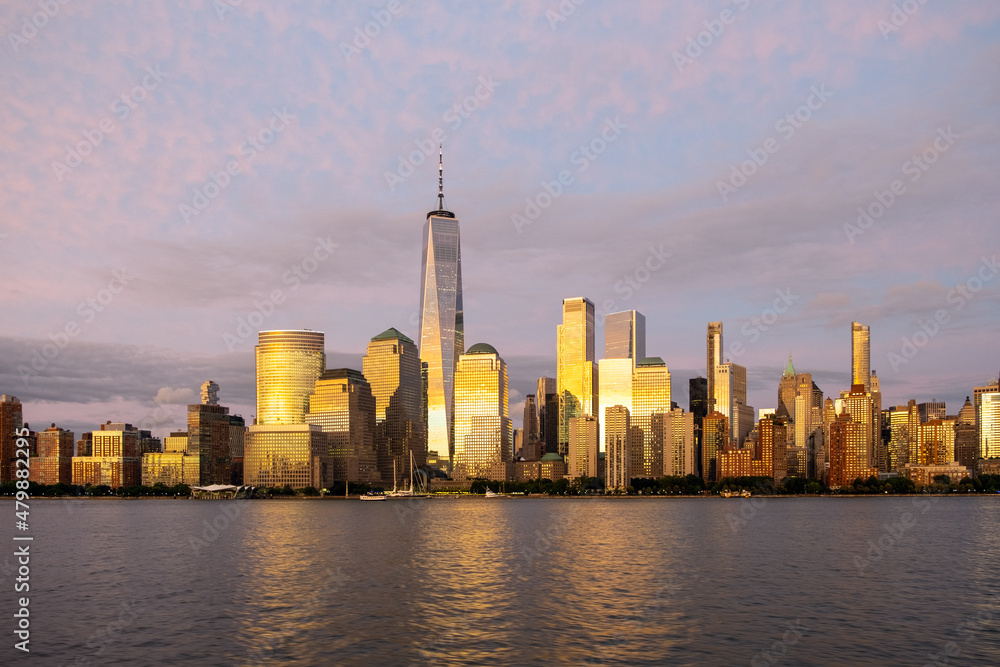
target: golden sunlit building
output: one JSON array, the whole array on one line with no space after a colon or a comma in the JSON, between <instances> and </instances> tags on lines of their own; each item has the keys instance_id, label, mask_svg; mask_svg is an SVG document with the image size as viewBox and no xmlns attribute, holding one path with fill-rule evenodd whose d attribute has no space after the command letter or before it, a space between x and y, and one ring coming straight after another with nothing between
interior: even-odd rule
<instances>
[{"instance_id":1,"label":"golden sunlit building","mask_svg":"<svg viewBox=\"0 0 1000 667\"><path fill-rule=\"evenodd\" d=\"M578 297L563 300L562 307L563 321L557 328L557 388L559 417L558 422L558 453L564 456L568 455L569 431L569 420L583 415L599 415L598 394L599 390L598 371L595 361L595 319L594 305L589 299Z\"/></svg>"},{"instance_id":2,"label":"golden sunlit building","mask_svg":"<svg viewBox=\"0 0 1000 667\"><path fill-rule=\"evenodd\" d=\"M166 451L162 453L145 453L141 459L141 483L145 486L153 486L160 483L170 487L180 484L186 484L192 486L200 485L201 468L200 463L200 457L196 455L192 456L185 451Z\"/></svg>"},{"instance_id":3,"label":"golden sunlit building","mask_svg":"<svg viewBox=\"0 0 1000 667\"><path fill-rule=\"evenodd\" d=\"M1000 457L1000 392L981 392L980 397L979 415L980 451L980 458L987 459Z\"/></svg>"},{"instance_id":4,"label":"golden sunlit building","mask_svg":"<svg viewBox=\"0 0 1000 667\"><path fill-rule=\"evenodd\" d=\"M718 411L712 411L703 419L702 438L702 477L707 482L718 482L718 454L729 442L729 430L727 417Z\"/></svg>"},{"instance_id":5,"label":"golden sunlit building","mask_svg":"<svg viewBox=\"0 0 1000 667\"><path fill-rule=\"evenodd\" d=\"M630 441L632 433L629 410L625 406L618 405L605 408L605 430L604 437L606 453L606 489L624 491L629 487L631 478L629 465Z\"/></svg>"},{"instance_id":6,"label":"golden sunlit building","mask_svg":"<svg viewBox=\"0 0 1000 667\"><path fill-rule=\"evenodd\" d=\"M111 423L101 424L101 430L92 431L92 456L72 457L72 484L77 485L106 485L112 488L136 486L141 483L141 465L139 455L139 442L140 432L125 425L115 425L127 427L116 430L106 429Z\"/></svg>"},{"instance_id":7,"label":"golden sunlit building","mask_svg":"<svg viewBox=\"0 0 1000 667\"><path fill-rule=\"evenodd\" d=\"M663 427L652 429L653 416L669 414L671 410L671 374L661 357L647 357L637 363L634 374L630 410L631 427L636 430L635 441L632 446L635 455L630 464L631 477L659 477L664 473L664 446L669 447L670 440L665 439Z\"/></svg>"},{"instance_id":8,"label":"golden sunlit building","mask_svg":"<svg viewBox=\"0 0 1000 667\"><path fill-rule=\"evenodd\" d=\"M257 425L302 424L308 407L308 396L313 390L315 382L325 367L324 333L306 330L260 331L255 353L256 357Z\"/></svg>"},{"instance_id":9,"label":"golden sunlit building","mask_svg":"<svg viewBox=\"0 0 1000 667\"><path fill-rule=\"evenodd\" d=\"M945 465L956 461L955 452L955 429L956 421L952 419L935 419L919 425L917 433L916 445L910 456L910 465L919 466L930 466Z\"/></svg>"},{"instance_id":10,"label":"golden sunlit building","mask_svg":"<svg viewBox=\"0 0 1000 667\"><path fill-rule=\"evenodd\" d=\"M628 358L606 358L600 360L598 364L599 373L598 392L598 400L605 405L622 405L632 411L634 369L635 371L635 360ZM604 432L604 422L605 414L597 415L599 426L598 436ZM602 440L599 451L604 451Z\"/></svg>"},{"instance_id":11,"label":"golden sunlit building","mask_svg":"<svg viewBox=\"0 0 1000 667\"><path fill-rule=\"evenodd\" d=\"M706 414L718 409L715 403L715 368L723 362L723 327L722 322L709 322L707 326L706 348L707 354L707 403L705 407Z\"/></svg>"},{"instance_id":12,"label":"golden sunlit building","mask_svg":"<svg viewBox=\"0 0 1000 667\"><path fill-rule=\"evenodd\" d=\"M863 393L871 392L870 378L871 374L870 361L870 331L869 326L856 322L852 322L852 385L863 384Z\"/></svg>"},{"instance_id":13,"label":"golden sunlit building","mask_svg":"<svg viewBox=\"0 0 1000 667\"><path fill-rule=\"evenodd\" d=\"M485 343L479 343L470 347L466 354L460 356L455 370L454 433L454 479L478 478L498 479L502 473L504 479L512 473L511 426L508 410L508 381L506 364L493 347Z\"/></svg>"},{"instance_id":14,"label":"golden sunlit building","mask_svg":"<svg viewBox=\"0 0 1000 667\"><path fill-rule=\"evenodd\" d=\"M655 437L660 437L663 441L663 468L662 475L667 476L682 476L690 474L697 474L697 462L695 456L695 415L678 408L669 412L654 415L651 420L651 428Z\"/></svg>"},{"instance_id":15,"label":"golden sunlit building","mask_svg":"<svg viewBox=\"0 0 1000 667\"><path fill-rule=\"evenodd\" d=\"M867 449L870 432L865 424L853 420L850 414L843 413L830 425L829 452L829 487L849 486L858 478L865 480L878 473L877 468L867 465L868 457Z\"/></svg>"},{"instance_id":16,"label":"golden sunlit building","mask_svg":"<svg viewBox=\"0 0 1000 667\"><path fill-rule=\"evenodd\" d=\"M454 377L457 362L464 349L464 324L460 234L459 221L452 212L445 209L443 190L443 157L439 157L439 177L438 210L427 213L424 227L420 295L420 358L426 369L426 421L428 450L436 452L438 462L450 472L454 453L453 432L453 420Z\"/></svg>"},{"instance_id":17,"label":"golden sunlit building","mask_svg":"<svg viewBox=\"0 0 1000 667\"><path fill-rule=\"evenodd\" d=\"M305 417L306 423L319 426L329 439L329 458L332 480L374 484L382 481L377 464L377 456L374 443L376 403L369 384L363 374L355 369L341 369L325 370L316 382L314 391L309 397L310 410Z\"/></svg>"},{"instance_id":18,"label":"golden sunlit building","mask_svg":"<svg viewBox=\"0 0 1000 667\"><path fill-rule=\"evenodd\" d=\"M787 425L785 420L774 415L759 419L757 427L758 432L757 451L752 466L752 475L757 476L764 476L771 477L776 484L781 482L787 475Z\"/></svg>"},{"instance_id":19,"label":"golden sunlit building","mask_svg":"<svg viewBox=\"0 0 1000 667\"><path fill-rule=\"evenodd\" d=\"M374 440L379 472L383 480L391 480L395 472L400 479L409 477L412 452L414 465L426 464L427 452L421 409L421 366L418 351L412 340L395 329L391 328L370 339L362 364L362 373L370 385L375 401L375 429Z\"/></svg>"},{"instance_id":20,"label":"golden sunlit building","mask_svg":"<svg viewBox=\"0 0 1000 667\"><path fill-rule=\"evenodd\" d=\"M317 424L295 424L251 425L246 439L244 462L244 484L256 487L281 487L288 486L294 489L313 487L317 489L328 488L334 483L329 462L330 440Z\"/></svg>"},{"instance_id":21,"label":"golden sunlit building","mask_svg":"<svg viewBox=\"0 0 1000 667\"><path fill-rule=\"evenodd\" d=\"M72 481L72 460L74 455L75 441L73 432L59 428L53 424L50 428L37 434L37 446L38 456L31 461L29 472L29 480L39 484L50 485L61 483L69 485Z\"/></svg>"},{"instance_id":22,"label":"golden sunlit building","mask_svg":"<svg viewBox=\"0 0 1000 667\"><path fill-rule=\"evenodd\" d=\"M862 425L861 435L862 439L862 464L864 468L872 467L877 469L877 457L875 449L873 420L874 406L871 395L867 393L863 385L859 383L854 383L850 392L842 395L840 408L842 413L846 412L854 422Z\"/></svg>"},{"instance_id":23,"label":"golden sunlit building","mask_svg":"<svg viewBox=\"0 0 1000 667\"><path fill-rule=\"evenodd\" d=\"M599 427L597 418L589 416L571 418L570 423L568 469L567 476L572 479L597 477L597 473L599 450Z\"/></svg>"},{"instance_id":24,"label":"golden sunlit building","mask_svg":"<svg viewBox=\"0 0 1000 667\"><path fill-rule=\"evenodd\" d=\"M751 449L736 448L728 445L718 453L718 460L719 480L727 478L747 477L752 474L752 453Z\"/></svg>"}]
</instances>

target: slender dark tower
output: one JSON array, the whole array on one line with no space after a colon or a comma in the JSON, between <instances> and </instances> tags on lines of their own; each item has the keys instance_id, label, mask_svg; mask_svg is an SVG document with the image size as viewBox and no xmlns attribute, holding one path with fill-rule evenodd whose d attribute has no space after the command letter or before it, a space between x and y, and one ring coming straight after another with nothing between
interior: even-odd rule
<instances>
[{"instance_id":1,"label":"slender dark tower","mask_svg":"<svg viewBox=\"0 0 1000 667\"><path fill-rule=\"evenodd\" d=\"M464 354L464 330L459 222L453 213L445 209L443 190L443 147L439 147L439 180L438 209L427 213L423 234L423 251L420 302L420 359L426 366L426 401L427 447L429 451L436 451L441 462L447 461L447 470L451 471L454 453L453 421L454 374L459 355Z\"/></svg>"}]
</instances>

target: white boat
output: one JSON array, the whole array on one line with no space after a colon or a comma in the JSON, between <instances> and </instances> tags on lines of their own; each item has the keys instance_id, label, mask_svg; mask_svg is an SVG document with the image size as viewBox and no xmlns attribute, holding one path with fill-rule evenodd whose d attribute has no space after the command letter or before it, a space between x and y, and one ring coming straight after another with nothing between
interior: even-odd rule
<instances>
[{"instance_id":1,"label":"white boat","mask_svg":"<svg viewBox=\"0 0 1000 667\"><path fill-rule=\"evenodd\" d=\"M488 487L486 488L485 497L488 498L507 498L508 496L504 494L499 494L494 492Z\"/></svg>"},{"instance_id":2,"label":"white boat","mask_svg":"<svg viewBox=\"0 0 1000 667\"><path fill-rule=\"evenodd\" d=\"M381 494L376 494L370 491L368 493L363 495L359 496L360 500L365 501L388 501L388 496Z\"/></svg>"},{"instance_id":3,"label":"white boat","mask_svg":"<svg viewBox=\"0 0 1000 667\"><path fill-rule=\"evenodd\" d=\"M417 494L414 490L413 485L413 474L414 464L412 450L410 453L410 472L409 487L405 489L401 489L397 490L396 485L396 476L395 459L394 462L394 485L393 490L386 495L391 498L407 498L426 497L426 496Z\"/></svg>"}]
</instances>

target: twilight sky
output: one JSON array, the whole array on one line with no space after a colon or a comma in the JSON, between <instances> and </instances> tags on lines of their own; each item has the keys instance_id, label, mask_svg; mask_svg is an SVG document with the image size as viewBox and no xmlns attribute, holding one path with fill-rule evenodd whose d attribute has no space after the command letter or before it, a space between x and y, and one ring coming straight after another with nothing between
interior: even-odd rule
<instances>
[{"instance_id":1,"label":"twilight sky","mask_svg":"<svg viewBox=\"0 0 1000 667\"><path fill-rule=\"evenodd\" d=\"M849 387L851 320L868 323L885 405L937 398L955 413L968 393L1000 371L996 332L1000 323L1000 191L995 170L1000 163L1000 4L993 2L764 2L473 2L269 3L258 0L63 4L16 0L0 5L2 157L0 161L0 392L19 396L33 429L55 422L80 433L108 420L141 423L161 435L184 426L185 408L206 378L221 384L220 401L248 418L255 412L253 346L259 329L308 328L325 332L329 367L358 367L368 339L392 325L416 339L421 237L425 214L436 207L436 142L444 142L446 204L461 219L466 341L492 343L508 363L514 424L539 374L555 375L555 333L563 297L588 296L602 313L635 308L647 317L647 352L664 358L672 371L674 399L687 408L687 380L705 372L705 323L723 320L726 357L748 367L750 404L775 407L778 379L791 351L798 372L810 372L827 397Z\"/></svg>"}]
</instances>

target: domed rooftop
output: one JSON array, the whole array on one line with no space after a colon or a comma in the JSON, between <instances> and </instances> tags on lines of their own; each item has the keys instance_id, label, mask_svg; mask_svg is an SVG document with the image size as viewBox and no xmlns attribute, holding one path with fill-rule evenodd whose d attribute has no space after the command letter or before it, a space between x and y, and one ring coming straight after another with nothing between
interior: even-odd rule
<instances>
[{"instance_id":1,"label":"domed rooftop","mask_svg":"<svg viewBox=\"0 0 1000 667\"><path fill-rule=\"evenodd\" d=\"M486 343L477 343L469 348L466 354L498 354L497 350L492 346Z\"/></svg>"},{"instance_id":2,"label":"domed rooftop","mask_svg":"<svg viewBox=\"0 0 1000 667\"><path fill-rule=\"evenodd\" d=\"M540 459L542 462L557 461L563 461L562 456L555 452L551 452L546 454Z\"/></svg>"}]
</instances>

